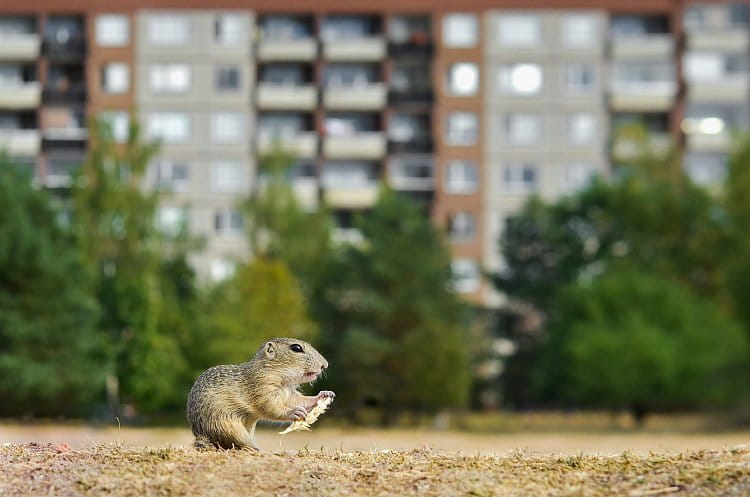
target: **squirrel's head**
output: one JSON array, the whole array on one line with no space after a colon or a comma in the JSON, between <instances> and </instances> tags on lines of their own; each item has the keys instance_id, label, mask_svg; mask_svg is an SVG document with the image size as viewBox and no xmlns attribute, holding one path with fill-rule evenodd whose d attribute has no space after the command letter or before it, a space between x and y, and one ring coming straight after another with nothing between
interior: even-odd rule
<instances>
[{"instance_id":1,"label":"squirrel's head","mask_svg":"<svg viewBox=\"0 0 750 497\"><path fill-rule=\"evenodd\" d=\"M280 374L282 378L290 383L300 384L315 381L328 367L328 362L312 345L305 341L291 338L275 338L265 342L258 350L255 357Z\"/></svg>"}]
</instances>

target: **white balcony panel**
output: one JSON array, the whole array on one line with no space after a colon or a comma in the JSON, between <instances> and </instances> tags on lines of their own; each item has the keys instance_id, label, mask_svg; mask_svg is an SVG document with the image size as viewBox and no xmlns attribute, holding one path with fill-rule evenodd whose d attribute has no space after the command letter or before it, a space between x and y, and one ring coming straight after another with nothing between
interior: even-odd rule
<instances>
[{"instance_id":1,"label":"white balcony panel","mask_svg":"<svg viewBox=\"0 0 750 497\"><path fill-rule=\"evenodd\" d=\"M257 92L257 103L259 108L263 110L313 110L317 104L317 90L314 85L292 86L284 86L264 84L259 84Z\"/></svg>"},{"instance_id":2,"label":"white balcony panel","mask_svg":"<svg viewBox=\"0 0 750 497\"><path fill-rule=\"evenodd\" d=\"M688 101L694 103L699 102L722 103L742 103L750 100L750 80L747 75L736 75L713 81L709 81L689 82L687 86L687 97Z\"/></svg>"},{"instance_id":3,"label":"white balcony panel","mask_svg":"<svg viewBox=\"0 0 750 497\"><path fill-rule=\"evenodd\" d=\"M677 88L676 82L645 82L637 84L618 84L615 82L612 86L610 92L610 105L613 110L618 111L649 112L671 110L673 106Z\"/></svg>"},{"instance_id":4,"label":"white balcony panel","mask_svg":"<svg viewBox=\"0 0 750 497\"><path fill-rule=\"evenodd\" d=\"M293 192L297 201L303 209L310 211L317 209L319 202L319 187L317 179L313 178L295 178L292 183Z\"/></svg>"},{"instance_id":5,"label":"white balcony panel","mask_svg":"<svg viewBox=\"0 0 750 497\"><path fill-rule=\"evenodd\" d=\"M38 107L40 102L41 88L39 82L30 82L22 85L14 86L0 86L0 109L30 109Z\"/></svg>"},{"instance_id":6,"label":"white balcony panel","mask_svg":"<svg viewBox=\"0 0 750 497\"><path fill-rule=\"evenodd\" d=\"M638 158L642 152L639 148L639 144L631 140L625 138L621 138L614 144L612 152L613 156L618 159L623 160ZM657 155L666 153L672 143L671 136L667 133L652 133L649 137L650 152Z\"/></svg>"},{"instance_id":7,"label":"white balcony panel","mask_svg":"<svg viewBox=\"0 0 750 497\"><path fill-rule=\"evenodd\" d=\"M317 44L315 39L294 39L292 40L267 40L259 42L257 56L260 61L311 61L315 59L317 55Z\"/></svg>"},{"instance_id":8,"label":"white balcony panel","mask_svg":"<svg viewBox=\"0 0 750 497\"><path fill-rule=\"evenodd\" d=\"M329 61L350 61L354 62L377 61L382 60L386 54L386 48L385 39L378 37L369 38L331 41L325 42L323 46L323 54L325 59Z\"/></svg>"},{"instance_id":9,"label":"white balcony panel","mask_svg":"<svg viewBox=\"0 0 750 497\"><path fill-rule=\"evenodd\" d=\"M61 140L69 140L74 141L87 139L88 131L86 128L80 128L68 127L66 128L48 128L44 130L44 137L48 139Z\"/></svg>"},{"instance_id":10,"label":"white balcony panel","mask_svg":"<svg viewBox=\"0 0 750 497\"><path fill-rule=\"evenodd\" d=\"M35 34L15 34L13 35L0 35L0 61L7 60L19 61L24 60L33 60L39 57L40 50L40 37Z\"/></svg>"},{"instance_id":11,"label":"white balcony panel","mask_svg":"<svg viewBox=\"0 0 750 497\"><path fill-rule=\"evenodd\" d=\"M325 108L333 110L377 110L381 109L386 105L387 95L386 85L383 83L374 83L363 86L341 87L328 88L324 92L323 101Z\"/></svg>"},{"instance_id":12,"label":"white balcony panel","mask_svg":"<svg viewBox=\"0 0 750 497\"><path fill-rule=\"evenodd\" d=\"M671 59L674 52L674 40L672 36L668 34L628 38L616 38L612 40L612 57L618 59L637 58L641 59L646 58Z\"/></svg>"},{"instance_id":13,"label":"white balcony panel","mask_svg":"<svg viewBox=\"0 0 750 497\"><path fill-rule=\"evenodd\" d=\"M262 154L270 152L277 143L283 149L292 153L301 158L311 158L317 156L317 150L318 138L316 132L304 132L291 136L276 136L266 133L261 133L258 137L258 149Z\"/></svg>"},{"instance_id":14,"label":"white balcony panel","mask_svg":"<svg viewBox=\"0 0 750 497\"><path fill-rule=\"evenodd\" d=\"M433 178L420 178L404 176L395 176L391 175L389 178L389 182L391 187L396 190L417 191L430 191L434 189L434 182Z\"/></svg>"},{"instance_id":15,"label":"white balcony panel","mask_svg":"<svg viewBox=\"0 0 750 497\"><path fill-rule=\"evenodd\" d=\"M40 148L40 134L38 130L26 130L0 129L0 152L4 152L13 157L33 157L39 154Z\"/></svg>"},{"instance_id":16,"label":"white balcony panel","mask_svg":"<svg viewBox=\"0 0 750 497\"><path fill-rule=\"evenodd\" d=\"M362 209L369 208L375 205L378 195L378 186L374 182L372 185L348 188L328 188L324 190L324 201L328 207L346 209Z\"/></svg>"},{"instance_id":17,"label":"white balcony panel","mask_svg":"<svg viewBox=\"0 0 750 497\"><path fill-rule=\"evenodd\" d=\"M728 152L731 147L731 136L727 133L710 134L702 133L690 133L686 135L686 141L687 149L692 152Z\"/></svg>"},{"instance_id":18,"label":"white balcony panel","mask_svg":"<svg viewBox=\"0 0 750 497\"><path fill-rule=\"evenodd\" d=\"M380 159L384 157L386 153L386 142L384 133L380 132L361 132L349 136L333 137L329 137L324 140L323 151L325 157L329 159Z\"/></svg>"},{"instance_id":19,"label":"white balcony panel","mask_svg":"<svg viewBox=\"0 0 750 497\"><path fill-rule=\"evenodd\" d=\"M688 50L710 51L733 52L748 52L750 42L748 32L744 30L728 30L726 31L712 31L697 33L689 33L687 36L687 41L686 45Z\"/></svg>"}]
</instances>

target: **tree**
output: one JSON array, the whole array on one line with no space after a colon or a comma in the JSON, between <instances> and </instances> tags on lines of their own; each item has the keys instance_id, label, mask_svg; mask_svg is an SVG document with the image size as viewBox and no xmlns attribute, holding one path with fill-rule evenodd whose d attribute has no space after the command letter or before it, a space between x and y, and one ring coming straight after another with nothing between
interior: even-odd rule
<instances>
[{"instance_id":1,"label":"tree","mask_svg":"<svg viewBox=\"0 0 750 497\"><path fill-rule=\"evenodd\" d=\"M80 253L70 232L62 223L62 212L53 206L47 194L32 188L30 175L0 156L0 399L0 415L42 415L85 414L103 391L105 370L102 343L95 327L98 311Z\"/></svg>"},{"instance_id":2,"label":"tree","mask_svg":"<svg viewBox=\"0 0 750 497\"><path fill-rule=\"evenodd\" d=\"M316 329L306 312L304 295L290 271L282 262L257 259L239 267L233 278L216 288L207 303L204 349L212 364L223 363L240 363L248 360L264 340L274 337L287 336L310 340L314 338Z\"/></svg>"},{"instance_id":3,"label":"tree","mask_svg":"<svg viewBox=\"0 0 750 497\"><path fill-rule=\"evenodd\" d=\"M323 313L322 329L332 331L327 335L326 348L334 356L331 381L352 408L375 402L383 414L383 421L388 424L399 411L433 412L440 408L465 405L470 387L467 334L468 320L467 310L450 288L450 259L441 237L415 205L405 198L385 189L371 212L357 222L365 241L361 244L347 246L342 252L337 272L338 284L327 292L328 313Z\"/></svg>"},{"instance_id":4,"label":"tree","mask_svg":"<svg viewBox=\"0 0 750 497\"><path fill-rule=\"evenodd\" d=\"M127 143L116 144L109 124L94 118L89 125L91 147L79 174L75 180L72 193L73 221L79 243L84 252L102 312L98 327L107 335L109 344L108 391L111 410L116 414L122 399L145 411L159 410L175 404L174 385L187 367L176 340L170 331L161 328L160 315L164 310L160 269L167 246L155 223L155 212L159 193L144 191L144 180L148 165L158 150L158 144L143 142L138 123L131 123Z\"/></svg>"},{"instance_id":5,"label":"tree","mask_svg":"<svg viewBox=\"0 0 750 497\"><path fill-rule=\"evenodd\" d=\"M548 338L541 355L539 382L544 398L590 407L630 410L639 421L648 413L656 411L725 406L737 403L746 385L745 369L748 359L748 341L738 326L706 300L695 295L675 281L625 265L612 270L588 284L572 285L560 292L554 303Z\"/></svg>"}]
</instances>

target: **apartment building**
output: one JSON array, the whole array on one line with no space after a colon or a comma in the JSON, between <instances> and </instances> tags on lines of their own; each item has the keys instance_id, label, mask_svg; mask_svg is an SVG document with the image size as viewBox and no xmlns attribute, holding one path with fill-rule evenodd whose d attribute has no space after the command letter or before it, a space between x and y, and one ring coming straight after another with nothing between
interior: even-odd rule
<instances>
[{"instance_id":1,"label":"apartment building","mask_svg":"<svg viewBox=\"0 0 750 497\"><path fill-rule=\"evenodd\" d=\"M110 119L116 139L124 140L131 117L139 119L147 136L162 141L160 153L149 169L146 187L171 192L160 206L156 223L168 234L184 227L206 240L206 248L193 262L202 278L224 279L248 252L238 203L262 182L258 159L277 142L295 153L298 161L289 179L303 207L313 210L324 204L335 214L339 242L358 241L353 216L374 206L382 183L421 203L452 246L455 289L477 303L497 303L497 296L481 277L482 271L503 268L498 242L506 219L517 211L531 194L552 200L584 186L594 174L607 175L615 162L633 155L632 143L613 142L613 131L626 122L645 123L656 147L672 138L680 145L686 171L698 182L711 185L723 179L732 131L750 127L748 2L695 2L687 0L617 1L559 0L529 4L518 0L442 0L436 4L393 0L275 4L266 0L220 0L206 7L193 0L141 2L76 0L63 6L49 0L30 0L23 5L0 5L0 149L33 170L39 186L65 191L87 148L86 116L96 114Z\"/></svg>"}]
</instances>

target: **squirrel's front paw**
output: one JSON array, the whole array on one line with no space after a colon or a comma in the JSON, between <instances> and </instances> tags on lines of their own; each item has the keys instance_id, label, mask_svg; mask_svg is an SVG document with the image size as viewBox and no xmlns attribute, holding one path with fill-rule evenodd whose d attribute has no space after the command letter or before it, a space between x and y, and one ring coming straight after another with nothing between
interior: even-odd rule
<instances>
[{"instance_id":1,"label":"squirrel's front paw","mask_svg":"<svg viewBox=\"0 0 750 497\"><path fill-rule=\"evenodd\" d=\"M289 411L289 418L293 421L301 421L306 418L308 413L304 406L297 406Z\"/></svg>"},{"instance_id":2,"label":"squirrel's front paw","mask_svg":"<svg viewBox=\"0 0 750 497\"><path fill-rule=\"evenodd\" d=\"M333 391L322 391L316 396L320 399L325 398L329 398L333 399L337 396L336 395Z\"/></svg>"}]
</instances>

